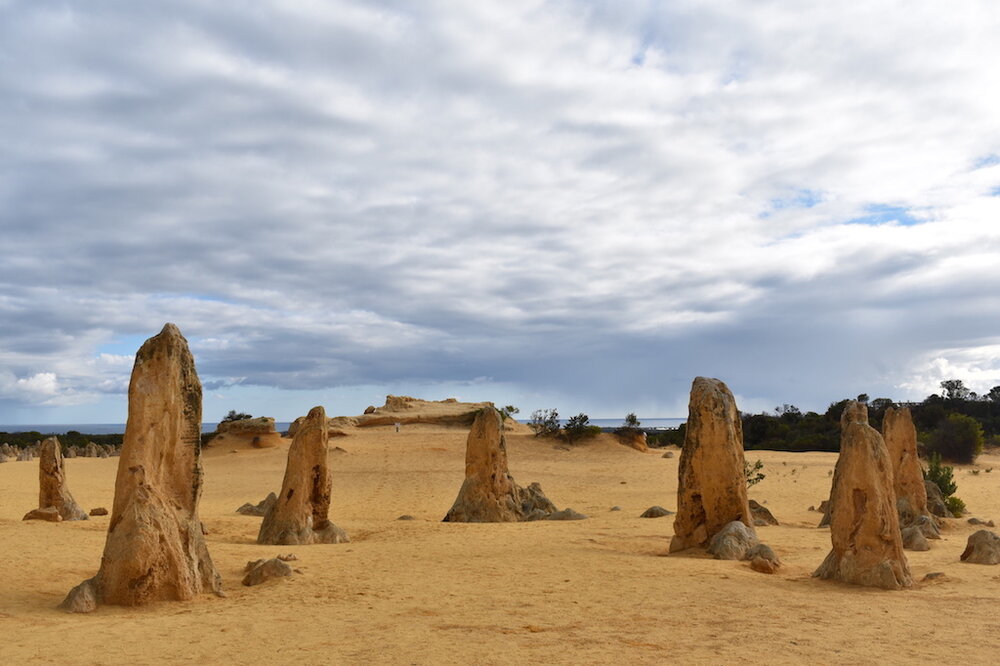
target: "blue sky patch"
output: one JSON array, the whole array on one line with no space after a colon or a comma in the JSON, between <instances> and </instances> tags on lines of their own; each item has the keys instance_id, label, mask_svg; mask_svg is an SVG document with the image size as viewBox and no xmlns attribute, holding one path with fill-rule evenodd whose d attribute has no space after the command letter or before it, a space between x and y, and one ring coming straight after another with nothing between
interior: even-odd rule
<instances>
[{"instance_id":1,"label":"blue sky patch","mask_svg":"<svg viewBox=\"0 0 1000 666\"><path fill-rule=\"evenodd\" d=\"M974 163L974 169L979 169L989 167L1000 164L1000 155L995 154L991 154L976 159Z\"/></svg>"},{"instance_id":2,"label":"blue sky patch","mask_svg":"<svg viewBox=\"0 0 1000 666\"><path fill-rule=\"evenodd\" d=\"M98 354L104 353L108 354L129 356L134 355L145 340L151 336L131 335L118 336L111 342L99 346L97 350ZM149 334L153 336L156 332Z\"/></svg>"},{"instance_id":3,"label":"blue sky patch","mask_svg":"<svg viewBox=\"0 0 1000 666\"><path fill-rule=\"evenodd\" d=\"M895 206L880 204L876 205L870 205L865 207L866 215L848 220L847 224L863 224L871 226L877 226L894 222L906 226L910 226L918 224L922 221L910 214L908 209L900 206Z\"/></svg>"}]
</instances>

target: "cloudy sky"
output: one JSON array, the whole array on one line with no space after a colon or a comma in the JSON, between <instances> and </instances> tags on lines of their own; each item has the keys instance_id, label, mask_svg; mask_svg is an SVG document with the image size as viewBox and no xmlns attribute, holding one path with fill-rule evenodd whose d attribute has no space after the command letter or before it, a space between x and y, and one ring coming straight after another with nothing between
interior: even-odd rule
<instances>
[{"instance_id":1,"label":"cloudy sky","mask_svg":"<svg viewBox=\"0 0 1000 666\"><path fill-rule=\"evenodd\" d=\"M687 390L696 374L724 378L749 412L788 402L815 411L858 392L899 399L924 397L943 379L960 378L978 392L1000 383L1000 10L995 2L595 1L366 2L303 0L188 2L0 0L0 424L124 422L131 357L143 340L174 321L191 342L205 390L206 421L233 409L289 420L322 403L332 414L353 414L393 393L478 400L598 416L686 416Z\"/></svg>"}]
</instances>

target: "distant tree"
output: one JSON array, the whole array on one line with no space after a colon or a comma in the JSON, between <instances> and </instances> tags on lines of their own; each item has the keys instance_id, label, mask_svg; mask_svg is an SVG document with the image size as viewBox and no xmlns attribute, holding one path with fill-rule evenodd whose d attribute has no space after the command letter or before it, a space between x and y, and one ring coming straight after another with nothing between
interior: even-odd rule
<instances>
[{"instance_id":1,"label":"distant tree","mask_svg":"<svg viewBox=\"0 0 1000 666\"><path fill-rule=\"evenodd\" d=\"M994 386L984 396L988 401L996 403L1000 403L1000 386Z\"/></svg>"},{"instance_id":2,"label":"distant tree","mask_svg":"<svg viewBox=\"0 0 1000 666\"><path fill-rule=\"evenodd\" d=\"M625 417L621 429L628 430L639 430L641 423L638 419L635 413L628 413Z\"/></svg>"},{"instance_id":3,"label":"distant tree","mask_svg":"<svg viewBox=\"0 0 1000 666\"><path fill-rule=\"evenodd\" d=\"M952 379L954 380L945 380L940 382L940 386L944 393L945 400L967 400L970 396L970 392L962 380Z\"/></svg>"},{"instance_id":4,"label":"distant tree","mask_svg":"<svg viewBox=\"0 0 1000 666\"><path fill-rule=\"evenodd\" d=\"M540 409L533 412L528 425L532 428L536 437L544 437L557 435L560 431L559 417L557 410L553 409Z\"/></svg>"},{"instance_id":5,"label":"distant tree","mask_svg":"<svg viewBox=\"0 0 1000 666\"><path fill-rule=\"evenodd\" d=\"M253 418L252 415L245 413L240 413L235 410L230 410L224 418L219 422L224 423L235 421L244 420Z\"/></svg>"},{"instance_id":6,"label":"distant tree","mask_svg":"<svg viewBox=\"0 0 1000 666\"><path fill-rule=\"evenodd\" d=\"M960 463L972 463L982 451L984 443L984 435L982 427L976 419L962 414L954 413L948 415L931 434L928 444L928 450L941 456L943 459Z\"/></svg>"},{"instance_id":7,"label":"distant tree","mask_svg":"<svg viewBox=\"0 0 1000 666\"><path fill-rule=\"evenodd\" d=\"M856 400L860 403L866 404L869 400L869 395L865 393L862 393L857 396Z\"/></svg>"},{"instance_id":8,"label":"distant tree","mask_svg":"<svg viewBox=\"0 0 1000 666\"><path fill-rule=\"evenodd\" d=\"M781 419L787 423L796 423L801 420L802 416L801 410L796 406L788 404L783 404L782 406L776 407L775 412Z\"/></svg>"}]
</instances>

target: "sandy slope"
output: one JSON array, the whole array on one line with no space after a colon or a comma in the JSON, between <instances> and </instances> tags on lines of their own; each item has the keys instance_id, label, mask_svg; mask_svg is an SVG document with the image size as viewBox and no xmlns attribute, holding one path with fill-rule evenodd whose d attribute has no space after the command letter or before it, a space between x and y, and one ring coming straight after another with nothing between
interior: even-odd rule
<instances>
[{"instance_id":1,"label":"sandy slope","mask_svg":"<svg viewBox=\"0 0 1000 666\"><path fill-rule=\"evenodd\" d=\"M1000 593L1000 567L960 564L958 557L972 528L957 520L929 553L907 553L917 581L930 571L946 572L947 580L903 592L884 592L813 580L809 575L829 550L829 531L814 528L820 514L806 510L827 496L835 454L750 452L764 461L767 480L751 489L751 497L766 503L783 525L758 530L786 563L775 577L755 573L745 564L683 555L664 557L672 520L637 518L652 503L675 509L677 459L636 452L604 438L567 452L525 435L508 436L512 472L521 485L537 480L560 509L568 505L592 517L580 522L477 525L440 523L462 482L465 431L431 426L407 426L398 434L390 427L369 428L331 442L348 453L330 453L335 482L332 516L352 537L352 544L269 548L254 543L260 519L234 514L235 508L280 487L287 448L206 451L206 481L201 510L213 558L224 578L229 596L134 609L103 607L90 616L68 615L54 609L70 588L98 569L108 517L61 524L20 521L37 500L37 462L0 464L0 555L6 574L0 588L0 661L4 663L415 663L787 663L992 662L1000 646L996 616ZM69 485L82 507L111 506L116 459L67 459ZM958 470L959 493L978 517L1000 519L1000 455L982 456L977 476ZM254 588L239 585L245 561L294 551L302 575ZM411 522L394 520L404 512L419 518Z\"/></svg>"}]
</instances>

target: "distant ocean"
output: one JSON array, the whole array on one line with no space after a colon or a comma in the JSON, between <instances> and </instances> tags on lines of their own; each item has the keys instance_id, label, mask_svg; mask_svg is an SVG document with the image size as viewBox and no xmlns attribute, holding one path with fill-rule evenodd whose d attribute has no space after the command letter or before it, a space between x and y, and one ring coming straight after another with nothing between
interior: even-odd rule
<instances>
[{"instance_id":1,"label":"distant ocean","mask_svg":"<svg viewBox=\"0 0 1000 666\"><path fill-rule=\"evenodd\" d=\"M25 432L37 432L47 435L59 435L74 431L84 434L102 435L107 434L124 434L125 426L124 422L116 424L22 424L6 425L0 424L0 432L6 433ZM640 420L640 427L644 429L674 429L685 422L687 418L649 418ZM611 419L596 419L590 419L590 424L605 428L618 428L625 422L621 418ZM202 432L211 432L215 430L218 422L202 423ZM289 430L290 422L276 422L275 427L277 431L282 432ZM527 419L521 419L520 422L527 423ZM566 424L564 418L561 423Z\"/></svg>"},{"instance_id":2,"label":"distant ocean","mask_svg":"<svg viewBox=\"0 0 1000 666\"><path fill-rule=\"evenodd\" d=\"M0 432L8 433L25 432L37 432L47 435L59 435L74 431L84 434L100 435L111 434L123 434L125 430L125 423L116 424L34 424L0 425ZM217 422L202 423L202 433L213 432L217 426ZM276 431L283 432L287 430L291 422L275 422Z\"/></svg>"}]
</instances>

